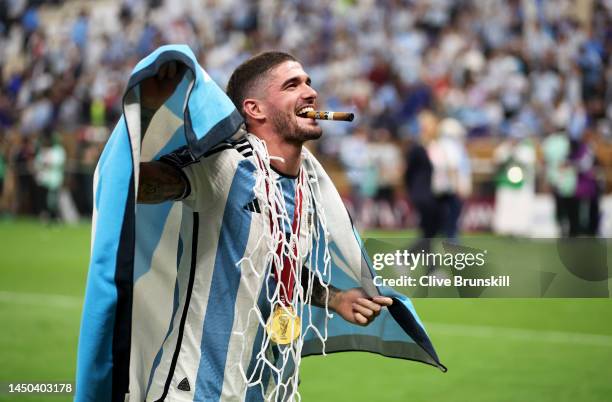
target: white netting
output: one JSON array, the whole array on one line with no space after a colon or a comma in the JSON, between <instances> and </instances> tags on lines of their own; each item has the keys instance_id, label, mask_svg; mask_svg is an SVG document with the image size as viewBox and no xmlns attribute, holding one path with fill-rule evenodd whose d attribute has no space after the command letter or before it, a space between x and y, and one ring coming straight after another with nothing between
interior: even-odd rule
<instances>
[{"instance_id":1,"label":"white netting","mask_svg":"<svg viewBox=\"0 0 612 402\"><path fill-rule=\"evenodd\" d=\"M262 225L265 229L250 253L238 262L243 275L252 275L257 278L256 297L240 330L233 333L243 338L239 369L248 390L256 387L266 401L301 401L298 389L298 379L304 336L312 331L324 346L327 339L327 319L331 317L328 307L325 302L326 317L320 331L311 321L313 285L316 281L329 294L329 282L331 278L327 226L321 203L321 193L311 156L304 151L300 175L296 181L296 194L301 194L302 205L300 209L296 196L295 209L302 211L298 216L300 230L291 230L294 216L289 216L282 188L270 165L271 157L264 142L252 135L247 136L253 148L253 155L256 166L256 176L255 195L260 205L261 214L254 214L252 225ZM294 341L286 345L277 345L271 340L266 328L269 314L282 304L279 299L284 283L270 280L276 269L278 278L287 258L296 275L293 285L293 298L289 304L302 320L302 332ZM303 271L308 275L309 286L305 293L302 287L302 267L306 264L311 268Z\"/></svg>"}]
</instances>

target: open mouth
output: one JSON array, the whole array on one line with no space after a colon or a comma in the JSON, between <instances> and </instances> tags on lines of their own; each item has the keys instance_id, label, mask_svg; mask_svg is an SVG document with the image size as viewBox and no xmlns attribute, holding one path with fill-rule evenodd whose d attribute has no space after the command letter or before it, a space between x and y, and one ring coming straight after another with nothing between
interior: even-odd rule
<instances>
[{"instance_id":1,"label":"open mouth","mask_svg":"<svg viewBox=\"0 0 612 402\"><path fill-rule=\"evenodd\" d=\"M296 111L296 115L300 117L305 117L305 114L309 112L313 112L315 111L313 107L311 106L306 106L302 107Z\"/></svg>"}]
</instances>

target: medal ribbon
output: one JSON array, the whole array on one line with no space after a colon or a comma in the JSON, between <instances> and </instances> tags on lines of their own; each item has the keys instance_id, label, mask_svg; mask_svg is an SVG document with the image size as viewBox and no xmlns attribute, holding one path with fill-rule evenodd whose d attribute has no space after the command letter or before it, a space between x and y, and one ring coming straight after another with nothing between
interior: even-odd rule
<instances>
[{"instance_id":1,"label":"medal ribbon","mask_svg":"<svg viewBox=\"0 0 612 402\"><path fill-rule=\"evenodd\" d=\"M301 168L296 185L295 204L289 240L295 239L295 242L288 242L291 249L284 253L283 252L285 242L283 238L285 235L284 224L281 219L282 230L280 232L280 236L277 240L278 244L276 253L282 260L282 265L279 276L279 270L273 265L272 270L278 286L280 286L279 301L282 306L288 306L292 302L297 266L297 248L299 243L301 208L302 210L302 185L304 178L304 172ZM261 161L259 160L260 167L264 170L266 176L270 177L268 171ZM269 182L265 182L266 190L266 194L269 200ZM271 228L274 224L271 212L269 217Z\"/></svg>"},{"instance_id":2,"label":"medal ribbon","mask_svg":"<svg viewBox=\"0 0 612 402\"><path fill-rule=\"evenodd\" d=\"M290 305L293 298L293 294L297 267L297 249L299 242L301 209L302 207L302 196L301 185L303 181L303 171L300 169L300 175L296 184L295 203L290 236L290 240L295 239L295 242L288 242L291 249L283 254L283 245L285 242L279 241L277 249L277 255L282 256L282 268L279 281L278 274L278 270L274 269L275 278L277 283L281 285L279 297L281 305L285 306ZM284 236L284 226L282 233Z\"/></svg>"}]
</instances>

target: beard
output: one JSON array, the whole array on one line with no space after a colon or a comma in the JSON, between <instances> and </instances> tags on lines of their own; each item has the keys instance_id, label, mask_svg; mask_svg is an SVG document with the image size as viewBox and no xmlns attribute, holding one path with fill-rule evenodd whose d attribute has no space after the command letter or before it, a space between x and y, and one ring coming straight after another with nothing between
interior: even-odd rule
<instances>
[{"instance_id":1,"label":"beard","mask_svg":"<svg viewBox=\"0 0 612 402\"><path fill-rule=\"evenodd\" d=\"M282 136L285 140L295 142L304 142L310 140L315 140L321 137L322 133L322 129L317 125L311 125L308 123L308 119L297 117L294 113L284 112L277 110L272 115L271 122L276 132Z\"/></svg>"}]
</instances>

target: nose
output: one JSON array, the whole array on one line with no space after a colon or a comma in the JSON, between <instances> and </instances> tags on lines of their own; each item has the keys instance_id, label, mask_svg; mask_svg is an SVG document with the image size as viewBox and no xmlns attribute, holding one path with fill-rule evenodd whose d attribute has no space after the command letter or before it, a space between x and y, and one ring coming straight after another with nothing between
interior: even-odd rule
<instances>
[{"instance_id":1,"label":"nose","mask_svg":"<svg viewBox=\"0 0 612 402\"><path fill-rule=\"evenodd\" d=\"M310 102L314 103L318 95L317 91L309 85L304 84L305 88L306 88L302 95L303 99L304 99Z\"/></svg>"}]
</instances>

